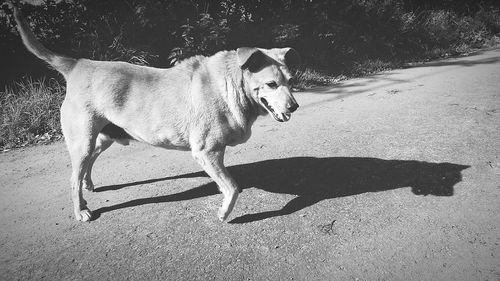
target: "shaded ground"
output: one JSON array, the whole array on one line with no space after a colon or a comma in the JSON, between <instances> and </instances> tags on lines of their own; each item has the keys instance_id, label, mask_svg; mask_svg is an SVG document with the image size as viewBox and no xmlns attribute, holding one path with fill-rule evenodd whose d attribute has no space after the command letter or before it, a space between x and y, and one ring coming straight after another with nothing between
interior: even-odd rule
<instances>
[{"instance_id":1,"label":"shaded ground","mask_svg":"<svg viewBox=\"0 0 500 281\"><path fill-rule=\"evenodd\" d=\"M500 111L500 50L492 50L470 57L434 62L345 82L339 85L296 95L301 106L290 122L282 124L265 117L256 123L253 136L248 143L229 149L225 160L230 171L244 189L228 223L219 223L215 214L221 199L215 186L192 160L189 153L164 150L136 144L126 147L114 146L97 161L94 174L97 192L84 194L90 207L99 216L89 224L73 221L69 192L70 160L62 143L13 151L0 155L0 280L372 280L500 280L500 274Z\"/></svg>"}]
</instances>

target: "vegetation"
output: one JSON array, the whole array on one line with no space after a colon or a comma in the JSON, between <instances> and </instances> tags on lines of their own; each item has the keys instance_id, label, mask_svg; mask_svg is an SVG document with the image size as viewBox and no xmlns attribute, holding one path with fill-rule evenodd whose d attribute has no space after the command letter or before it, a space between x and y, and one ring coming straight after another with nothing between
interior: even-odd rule
<instances>
[{"instance_id":1,"label":"vegetation","mask_svg":"<svg viewBox=\"0 0 500 281\"><path fill-rule=\"evenodd\" d=\"M241 0L203 1L181 0L171 1L149 0L61 0L47 0L39 5L22 4L22 9L42 43L54 51L75 57L83 57L101 60L118 60L158 67L169 67L187 57L197 54L210 55L220 50L247 46L274 47L293 46L302 56L304 64L297 72L296 87L301 88L334 83L340 79L392 68L406 62L424 60L465 53L473 49L498 44L500 31L500 4L493 0L434 1L430 0L346 0L342 1L312 0ZM10 16L10 11L5 7L0 13L0 51L5 59L1 66L0 89L1 123L0 149L38 141L41 136L60 136L57 111L64 91L64 83L59 76L27 52L21 44Z\"/></svg>"},{"instance_id":2,"label":"vegetation","mask_svg":"<svg viewBox=\"0 0 500 281\"><path fill-rule=\"evenodd\" d=\"M54 79L46 80L42 77L39 81L28 78L5 89L1 94L0 99L0 147L7 149L11 147L18 147L33 143L46 143L55 139L59 139L61 135L59 117L59 111L65 92L65 87Z\"/></svg>"}]
</instances>

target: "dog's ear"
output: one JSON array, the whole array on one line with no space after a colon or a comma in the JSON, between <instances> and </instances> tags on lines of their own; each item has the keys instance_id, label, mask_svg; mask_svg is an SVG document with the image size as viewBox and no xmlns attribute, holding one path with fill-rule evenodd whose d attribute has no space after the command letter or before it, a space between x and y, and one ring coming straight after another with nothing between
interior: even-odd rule
<instances>
[{"instance_id":1,"label":"dog's ear","mask_svg":"<svg viewBox=\"0 0 500 281\"><path fill-rule=\"evenodd\" d=\"M237 53L238 63L241 69L247 69L252 72L254 72L261 68L265 62L265 56L263 52L258 49L253 47L241 47L236 50Z\"/></svg>"},{"instance_id":2,"label":"dog's ear","mask_svg":"<svg viewBox=\"0 0 500 281\"><path fill-rule=\"evenodd\" d=\"M301 58L297 51L295 49L291 48L283 48L285 64L290 69L296 69L301 63Z\"/></svg>"}]
</instances>

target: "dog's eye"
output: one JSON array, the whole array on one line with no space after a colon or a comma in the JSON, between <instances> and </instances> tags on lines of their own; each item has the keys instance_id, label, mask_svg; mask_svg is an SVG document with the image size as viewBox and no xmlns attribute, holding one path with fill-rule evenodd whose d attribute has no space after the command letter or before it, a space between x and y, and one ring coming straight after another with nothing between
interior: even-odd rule
<instances>
[{"instance_id":1,"label":"dog's eye","mask_svg":"<svg viewBox=\"0 0 500 281\"><path fill-rule=\"evenodd\" d=\"M278 88L278 86L276 82L273 81L265 84L272 89L274 89Z\"/></svg>"}]
</instances>

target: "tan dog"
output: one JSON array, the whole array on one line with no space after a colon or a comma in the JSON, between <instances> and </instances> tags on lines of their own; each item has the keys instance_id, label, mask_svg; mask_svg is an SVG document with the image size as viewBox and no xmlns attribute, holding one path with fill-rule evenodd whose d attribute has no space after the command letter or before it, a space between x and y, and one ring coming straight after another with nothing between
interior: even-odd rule
<instances>
[{"instance_id":1,"label":"tan dog","mask_svg":"<svg viewBox=\"0 0 500 281\"><path fill-rule=\"evenodd\" d=\"M298 61L298 54L291 48L276 49L240 48L235 51L222 51L210 57L195 56L172 68L162 69L134 65L123 62L108 62L69 58L53 53L38 42L20 12L14 7L14 13L18 28L27 49L61 73L67 81L67 92L61 108L61 125L72 163L71 187L75 218L80 221L89 221L92 215L82 195L82 188L93 190L91 175L92 166L98 156L115 141L126 145L131 139L170 149L190 150L194 158L217 184L224 197L218 216L219 220L225 220L233 209L240 189L223 164L225 147L244 143L250 137L252 125L258 116L269 113L275 120L282 122L290 120L290 114L299 107L291 92L289 82L291 75L289 68L290 64Z\"/></svg>"}]
</instances>

